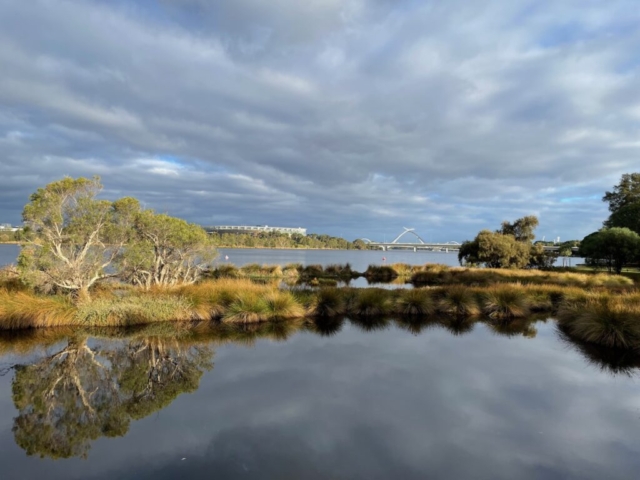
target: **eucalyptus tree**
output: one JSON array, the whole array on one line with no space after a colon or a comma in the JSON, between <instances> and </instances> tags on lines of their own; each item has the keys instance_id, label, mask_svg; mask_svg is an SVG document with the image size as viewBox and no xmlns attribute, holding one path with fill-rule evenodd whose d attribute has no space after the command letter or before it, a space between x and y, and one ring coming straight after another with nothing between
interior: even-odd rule
<instances>
[{"instance_id":1,"label":"eucalyptus tree","mask_svg":"<svg viewBox=\"0 0 640 480\"><path fill-rule=\"evenodd\" d=\"M98 177L73 179L67 177L49 184L33 193L23 211L23 218L29 232L20 255L18 263L23 279L28 283L41 288L48 286L74 293L77 299L88 298L90 287L96 282L114 273L107 270L112 264L131 237L131 225L139 210L139 203L133 198L124 198L114 202L95 198L103 188Z\"/></svg>"},{"instance_id":2,"label":"eucalyptus tree","mask_svg":"<svg viewBox=\"0 0 640 480\"><path fill-rule=\"evenodd\" d=\"M154 285L170 286L180 284L187 284L196 282L217 256L217 252L210 236L201 226L164 214L158 214L149 209L136 214L131 240L118 259L117 265L121 278L131 283L148 288Z\"/></svg>"}]
</instances>

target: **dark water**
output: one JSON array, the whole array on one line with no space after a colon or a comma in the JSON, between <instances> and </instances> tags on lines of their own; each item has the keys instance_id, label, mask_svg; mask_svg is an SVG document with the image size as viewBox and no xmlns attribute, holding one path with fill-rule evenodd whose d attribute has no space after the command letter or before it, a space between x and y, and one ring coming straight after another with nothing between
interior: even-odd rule
<instances>
[{"instance_id":1,"label":"dark water","mask_svg":"<svg viewBox=\"0 0 640 480\"><path fill-rule=\"evenodd\" d=\"M637 479L640 465L640 389L637 360L566 342L551 320L501 329L482 323L415 324L381 321L366 325L348 322L268 325L241 330L200 328L198 335L155 325L152 331L131 333L105 332L91 336L77 331L70 337L58 331L36 332L11 338L0 335L0 367L0 457L1 479L172 479L176 478L337 479Z\"/></svg>"}]
</instances>

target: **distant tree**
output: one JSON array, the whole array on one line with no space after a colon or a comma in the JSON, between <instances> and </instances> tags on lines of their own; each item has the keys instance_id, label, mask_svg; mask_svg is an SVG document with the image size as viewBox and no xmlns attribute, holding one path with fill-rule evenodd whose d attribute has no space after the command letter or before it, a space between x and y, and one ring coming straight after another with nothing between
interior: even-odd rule
<instances>
[{"instance_id":1,"label":"distant tree","mask_svg":"<svg viewBox=\"0 0 640 480\"><path fill-rule=\"evenodd\" d=\"M490 268L522 268L528 265L530 260L530 245L526 243L516 241L515 237L487 230L482 230L473 241L464 243L461 247L458 256L460 261L468 264L475 265L482 264Z\"/></svg>"},{"instance_id":2,"label":"distant tree","mask_svg":"<svg viewBox=\"0 0 640 480\"><path fill-rule=\"evenodd\" d=\"M640 202L640 173L632 173L630 174L623 174L619 184L615 186L611 192L606 192L602 200L609 203L609 209L612 214L616 213L622 208L628 205Z\"/></svg>"},{"instance_id":3,"label":"distant tree","mask_svg":"<svg viewBox=\"0 0 640 480\"><path fill-rule=\"evenodd\" d=\"M542 244L531 244L535 237L534 231L538 224L538 219L534 216L527 216L512 222L503 222L500 230L493 232L486 230L481 231L473 241L464 242L459 250L458 257L459 261L468 265L482 265L492 268L518 268L531 267L542 268L551 266L555 261L555 257L546 252Z\"/></svg>"},{"instance_id":4,"label":"distant tree","mask_svg":"<svg viewBox=\"0 0 640 480\"><path fill-rule=\"evenodd\" d=\"M587 236L582 240L580 248L580 255L584 257L589 265L605 267L611 272L620 273L625 266L631 263L639 261L640 255L640 235L626 228L612 227L614 228L604 228Z\"/></svg>"},{"instance_id":5,"label":"distant tree","mask_svg":"<svg viewBox=\"0 0 640 480\"><path fill-rule=\"evenodd\" d=\"M504 221L499 232L504 235L512 235L518 242L532 242L535 238L534 230L539 224L538 218L532 215L521 218L512 223Z\"/></svg>"},{"instance_id":6,"label":"distant tree","mask_svg":"<svg viewBox=\"0 0 640 480\"><path fill-rule=\"evenodd\" d=\"M127 198L112 202L95 198L102 189L99 177L74 179L67 177L37 190L23 210L23 219L29 227L29 235L19 257L18 264L24 281L38 287L50 285L73 293L76 299L88 298L90 287L99 280L111 275L107 270L129 239L131 223L139 207L135 199Z\"/></svg>"}]
</instances>

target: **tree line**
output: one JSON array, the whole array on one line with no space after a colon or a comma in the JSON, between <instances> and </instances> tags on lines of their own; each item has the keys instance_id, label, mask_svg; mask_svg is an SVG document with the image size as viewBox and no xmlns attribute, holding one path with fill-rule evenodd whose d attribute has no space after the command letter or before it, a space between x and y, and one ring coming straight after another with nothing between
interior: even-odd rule
<instances>
[{"instance_id":1,"label":"tree line","mask_svg":"<svg viewBox=\"0 0 640 480\"><path fill-rule=\"evenodd\" d=\"M351 242L343 238L330 236L323 234L310 234L306 236L299 234L288 234L276 232L234 233L214 233L210 234L213 242L217 247L238 248L273 248L294 249L298 248L307 249L334 249L357 250L367 249L366 244L360 239Z\"/></svg>"}]
</instances>

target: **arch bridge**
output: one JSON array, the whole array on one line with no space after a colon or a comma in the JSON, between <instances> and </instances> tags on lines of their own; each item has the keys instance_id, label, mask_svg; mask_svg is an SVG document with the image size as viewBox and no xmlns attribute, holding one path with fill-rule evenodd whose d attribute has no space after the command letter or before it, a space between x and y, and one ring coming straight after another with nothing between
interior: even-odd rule
<instances>
[{"instance_id":1,"label":"arch bridge","mask_svg":"<svg viewBox=\"0 0 640 480\"><path fill-rule=\"evenodd\" d=\"M438 251L449 252L458 251L461 245L459 242L453 241L442 243L434 243L426 242L416 233L414 228L403 227L404 231L399 234L392 242L375 242L365 238L360 239L373 248L379 248L384 251L395 249L412 249L415 251L419 250ZM415 236L418 242L411 243L399 241L407 234Z\"/></svg>"}]
</instances>

